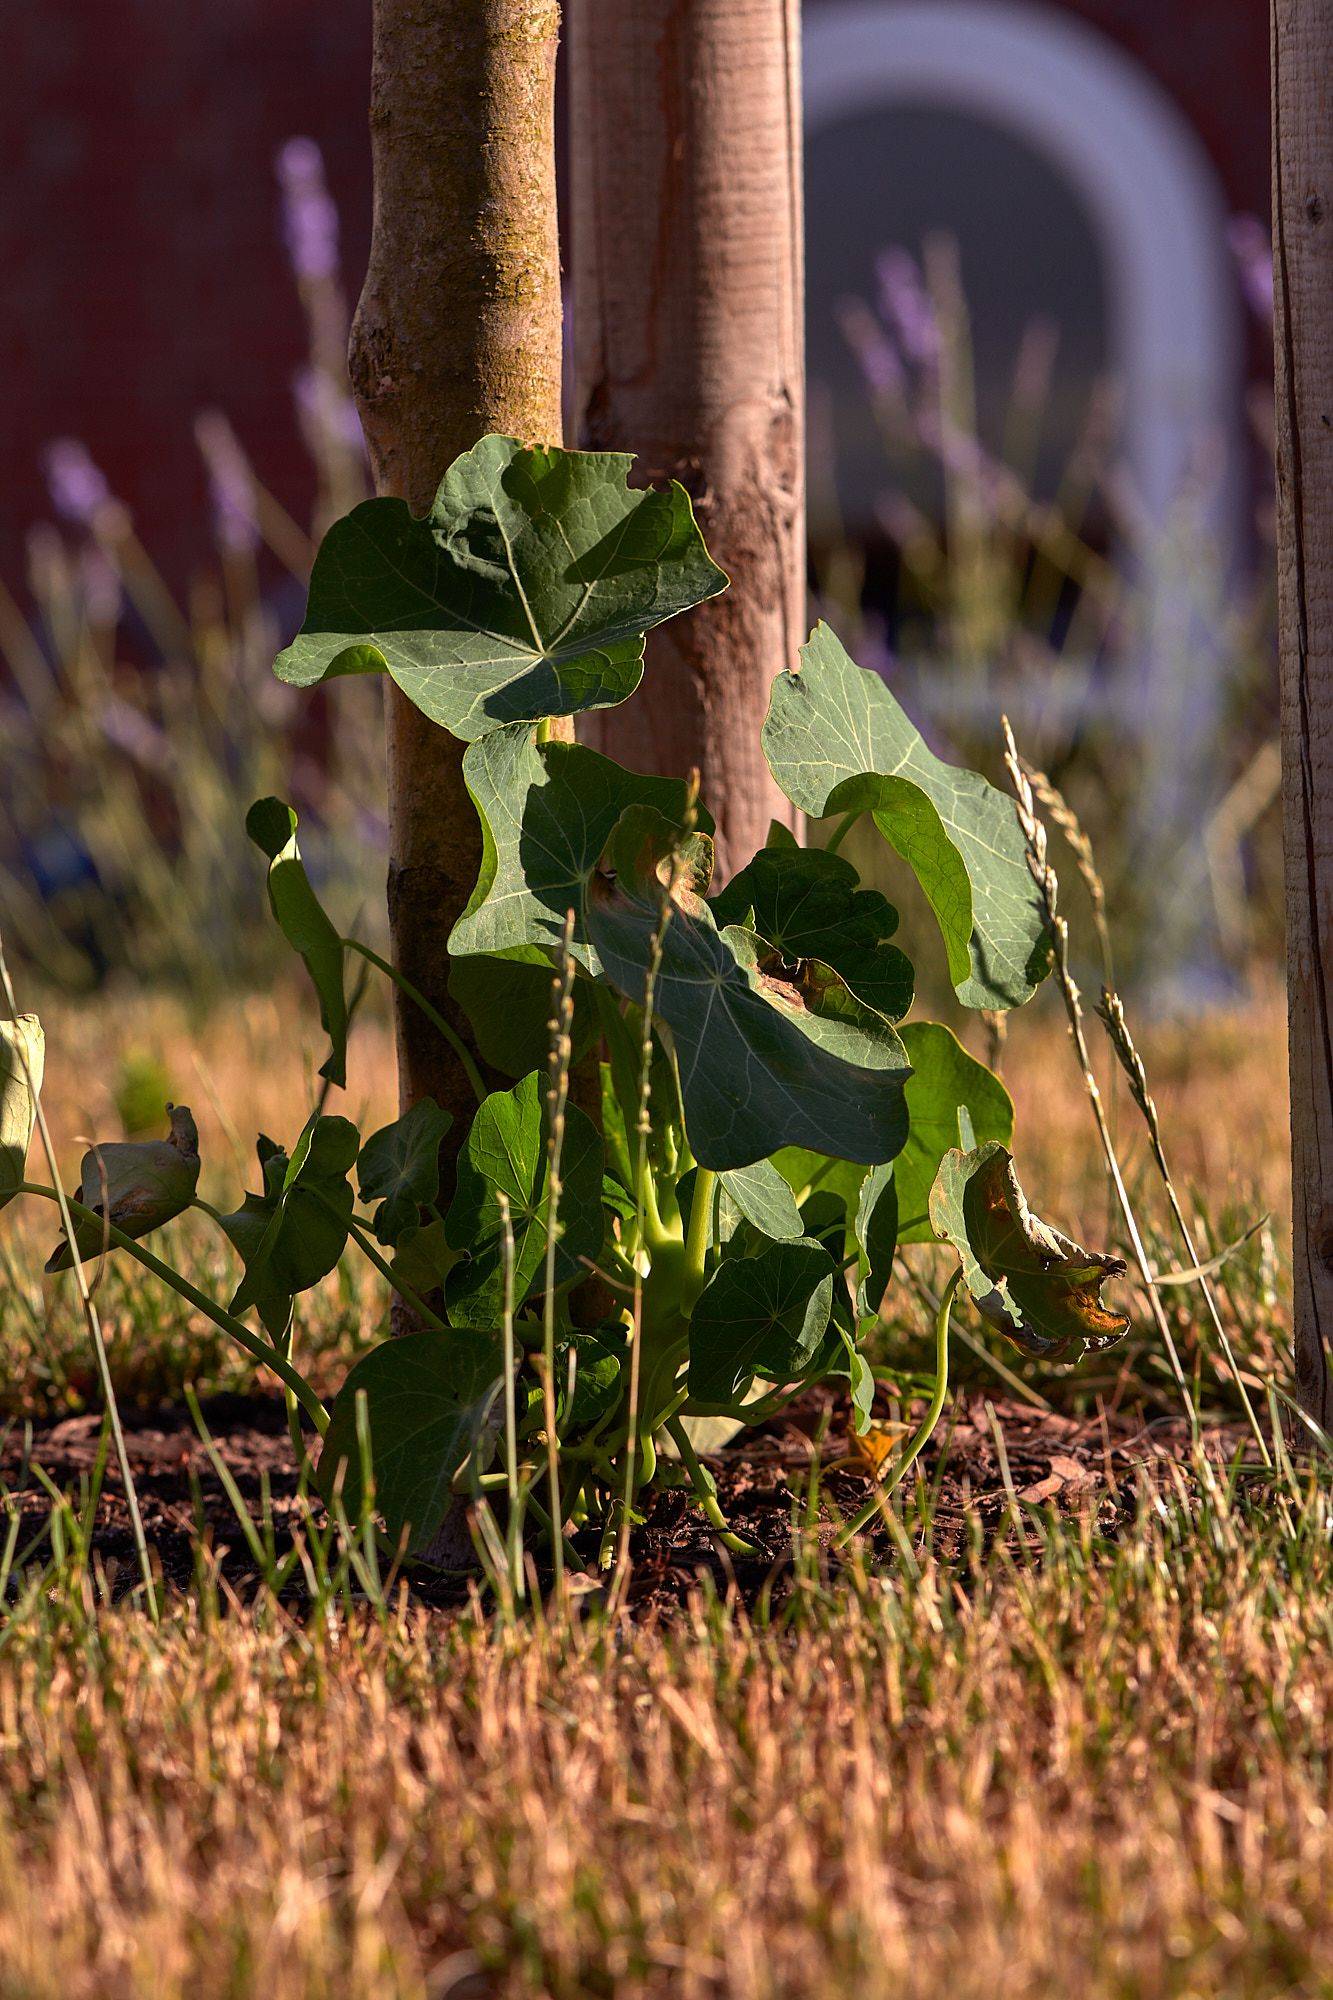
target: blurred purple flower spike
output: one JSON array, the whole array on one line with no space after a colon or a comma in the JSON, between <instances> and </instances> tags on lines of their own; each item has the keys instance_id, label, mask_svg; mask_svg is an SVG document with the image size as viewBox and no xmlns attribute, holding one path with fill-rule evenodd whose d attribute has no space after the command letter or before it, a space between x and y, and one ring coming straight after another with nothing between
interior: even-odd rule
<instances>
[{"instance_id":1,"label":"blurred purple flower spike","mask_svg":"<svg viewBox=\"0 0 1333 2000\"><path fill-rule=\"evenodd\" d=\"M940 357L941 338L934 307L926 291L917 262L907 250L893 246L880 253L875 262L881 309L909 360L921 367L933 367Z\"/></svg>"},{"instance_id":2,"label":"blurred purple flower spike","mask_svg":"<svg viewBox=\"0 0 1333 2000\"><path fill-rule=\"evenodd\" d=\"M321 149L313 139L296 136L285 143L276 156L276 169L283 196L284 230L290 260L299 281L330 281L338 276L338 212L326 186Z\"/></svg>"},{"instance_id":3,"label":"blurred purple flower spike","mask_svg":"<svg viewBox=\"0 0 1333 2000\"><path fill-rule=\"evenodd\" d=\"M48 444L43 455L44 469L52 504L62 519L90 529L111 498L109 483L81 441L70 438L59 438Z\"/></svg>"},{"instance_id":4,"label":"blurred purple flower spike","mask_svg":"<svg viewBox=\"0 0 1333 2000\"><path fill-rule=\"evenodd\" d=\"M254 550L260 540L253 472L226 418L216 411L203 412L195 422L196 437L207 468L217 542L225 554L245 554Z\"/></svg>"},{"instance_id":5,"label":"blurred purple flower spike","mask_svg":"<svg viewBox=\"0 0 1333 2000\"><path fill-rule=\"evenodd\" d=\"M322 447L330 446L364 455L365 442L360 420L351 397L319 369L307 366L299 369L293 378L293 389L299 420L309 447L317 457Z\"/></svg>"},{"instance_id":6,"label":"blurred purple flower spike","mask_svg":"<svg viewBox=\"0 0 1333 2000\"><path fill-rule=\"evenodd\" d=\"M1245 298L1250 309L1261 324L1271 325L1274 305L1274 288L1271 238L1265 224L1253 214L1238 214L1230 219L1227 226L1228 240L1237 265Z\"/></svg>"},{"instance_id":7,"label":"blurred purple flower spike","mask_svg":"<svg viewBox=\"0 0 1333 2000\"><path fill-rule=\"evenodd\" d=\"M892 339L864 302L854 297L838 301L836 311L841 331L857 363L867 389L873 397L901 395L905 388L904 370Z\"/></svg>"}]
</instances>

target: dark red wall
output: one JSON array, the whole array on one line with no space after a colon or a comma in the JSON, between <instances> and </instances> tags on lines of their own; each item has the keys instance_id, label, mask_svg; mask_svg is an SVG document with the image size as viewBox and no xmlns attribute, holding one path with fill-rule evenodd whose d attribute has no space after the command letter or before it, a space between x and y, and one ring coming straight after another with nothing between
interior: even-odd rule
<instances>
[{"instance_id":1,"label":"dark red wall","mask_svg":"<svg viewBox=\"0 0 1333 2000\"><path fill-rule=\"evenodd\" d=\"M10 111L0 128L0 449L6 474L0 508L0 575L18 580L24 530L48 511L39 452L53 434L84 438L166 568L179 579L198 557L205 528L204 487L190 425L197 410L215 404L227 412L266 480L300 516L308 503L309 477L293 415L289 381L303 354L304 329L282 243L273 156L284 139L302 132L320 141L342 217L349 290L356 291L368 237L370 189L365 126L370 0L46 0L0 13L0 62ZM1267 16L1262 0L1073 0L1067 9L1113 36L1160 78L1207 142L1233 207L1267 214Z\"/></svg>"},{"instance_id":2,"label":"dark red wall","mask_svg":"<svg viewBox=\"0 0 1333 2000\"><path fill-rule=\"evenodd\" d=\"M304 323L285 256L273 159L284 139L302 132L319 140L343 217L346 264L355 284L364 265L370 198L365 102L369 57L369 0L45 0L0 10L0 65L10 112L0 127L0 454L6 472L0 511L0 575L16 580L25 528L49 510L40 465L41 447L54 433L80 436L133 510L144 539L176 577L188 573L208 529L204 485L191 429L194 414L210 404L226 410L266 480L301 513L311 484L292 411L290 380L304 353Z\"/></svg>"}]
</instances>

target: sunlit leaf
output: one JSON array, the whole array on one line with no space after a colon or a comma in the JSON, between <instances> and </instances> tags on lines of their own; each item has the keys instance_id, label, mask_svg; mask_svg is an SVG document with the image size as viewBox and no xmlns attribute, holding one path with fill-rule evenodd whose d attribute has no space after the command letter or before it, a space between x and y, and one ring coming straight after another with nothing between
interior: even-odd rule
<instances>
[{"instance_id":1,"label":"sunlit leaf","mask_svg":"<svg viewBox=\"0 0 1333 2000\"><path fill-rule=\"evenodd\" d=\"M189 1207L194 1198L200 1169L197 1127L188 1106L169 1106L170 1135L166 1140L106 1143L83 1154L80 1182L74 1198L99 1217L104 1215L126 1236L137 1239L168 1222ZM81 1262L100 1255L104 1244L103 1232L95 1222L76 1221L74 1236ZM63 1236L48 1260L45 1270L56 1273L73 1267L69 1243Z\"/></svg>"},{"instance_id":2,"label":"sunlit leaf","mask_svg":"<svg viewBox=\"0 0 1333 2000\"><path fill-rule=\"evenodd\" d=\"M894 1163L902 1243L929 1242L934 1234L927 1214L930 1194L943 1155L951 1149L995 1140L1008 1144L1013 1135L1014 1107L1005 1086L986 1066L969 1055L949 1029L940 1023L910 1023L900 1030L913 1072L905 1089L910 1122L908 1141ZM971 1138L959 1130L959 1107L964 1108L971 1122Z\"/></svg>"},{"instance_id":3,"label":"sunlit leaf","mask_svg":"<svg viewBox=\"0 0 1333 2000\"><path fill-rule=\"evenodd\" d=\"M769 1160L759 1160L749 1166L722 1173L720 1179L722 1194L750 1224L764 1236L776 1240L796 1239L802 1234L801 1217L790 1187Z\"/></svg>"},{"instance_id":4,"label":"sunlit leaf","mask_svg":"<svg viewBox=\"0 0 1333 2000\"><path fill-rule=\"evenodd\" d=\"M348 1018L344 987L344 948L340 935L319 902L304 867L297 840L297 816L292 808L277 798L267 797L254 803L246 816L246 833L269 858L268 887L270 906L284 936L303 960L317 995L321 1022L330 1039L331 1050L319 1073L340 1087L345 1086Z\"/></svg>"},{"instance_id":5,"label":"sunlit leaf","mask_svg":"<svg viewBox=\"0 0 1333 2000\"><path fill-rule=\"evenodd\" d=\"M1073 1360L1113 1345L1128 1330L1128 1316L1111 1311L1101 1299L1102 1284L1126 1270L1122 1259L1088 1251L1033 1215L1018 1182L1011 1155L1003 1145L991 1143L972 1151L953 1150L946 1154L930 1197L930 1216L937 1234L948 1241L961 1257L964 1285L986 1318L1029 1355Z\"/></svg>"},{"instance_id":6,"label":"sunlit leaf","mask_svg":"<svg viewBox=\"0 0 1333 2000\"><path fill-rule=\"evenodd\" d=\"M451 465L425 518L415 518L401 500L381 497L361 503L328 531L315 561L305 621L296 639L276 661L278 678L305 687L332 675L386 670L417 707L456 736L471 741L505 724L615 705L634 692L642 675L645 633L660 622L721 592L728 580L708 557L685 490L674 481L666 491L628 488L629 455L570 452L490 435Z\"/></svg>"},{"instance_id":7,"label":"sunlit leaf","mask_svg":"<svg viewBox=\"0 0 1333 2000\"><path fill-rule=\"evenodd\" d=\"M899 1238L900 1195L896 1183L900 1159L888 1165L872 1167L861 1187L855 1221L855 1233L861 1252L857 1302L859 1313L871 1316L878 1314L891 1274L893 1261Z\"/></svg>"},{"instance_id":8,"label":"sunlit leaf","mask_svg":"<svg viewBox=\"0 0 1333 2000\"><path fill-rule=\"evenodd\" d=\"M463 763L464 778L482 823L483 855L478 880L465 912L451 932L449 947L454 956L503 951L532 944L553 951L560 946L567 910L576 912L574 953L581 963L595 970L584 923L584 892L623 811L635 803L651 806L679 827L685 810L688 790L684 782L635 774L583 746L557 743L538 747L528 726L498 731L468 748ZM706 832L713 823L701 810L697 822Z\"/></svg>"},{"instance_id":9,"label":"sunlit leaf","mask_svg":"<svg viewBox=\"0 0 1333 2000\"><path fill-rule=\"evenodd\" d=\"M12 1199L25 1178L26 1160L36 1115L36 1099L41 1087L44 1070L45 1038L38 1016L26 1014L13 1019L0 1020L0 1209Z\"/></svg>"},{"instance_id":10,"label":"sunlit leaf","mask_svg":"<svg viewBox=\"0 0 1333 2000\"><path fill-rule=\"evenodd\" d=\"M877 674L855 666L829 627L820 624L802 651L800 671L777 676L762 736L768 760L778 785L803 811L817 817L856 810L869 811L881 833L912 868L934 911L944 941L951 979L960 999L968 1006L1003 1009L1025 1002L1050 968L1049 940L1012 801L980 776L937 759Z\"/></svg>"}]
</instances>

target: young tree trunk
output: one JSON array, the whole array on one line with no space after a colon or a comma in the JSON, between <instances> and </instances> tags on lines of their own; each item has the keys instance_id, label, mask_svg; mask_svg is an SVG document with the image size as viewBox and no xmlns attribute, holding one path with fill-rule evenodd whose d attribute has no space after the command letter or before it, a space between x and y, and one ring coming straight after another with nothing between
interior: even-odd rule
<instances>
[{"instance_id":1,"label":"young tree trunk","mask_svg":"<svg viewBox=\"0 0 1333 2000\"><path fill-rule=\"evenodd\" d=\"M1274 0L1272 58L1277 397L1278 548L1292 1143L1294 1311L1298 1390L1304 1407L1326 1427L1333 1427L1333 981L1333 89L1333 0Z\"/></svg>"},{"instance_id":2,"label":"young tree trunk","mask_svg":"<svg viewBox=\"0 0 1333 2000\"><path fill-rule=\"evenodd\" d=\"M664 627L651 641L645 683L630 705L591 718L585 735L628 763L672 775L699 766L705 800L719 822L719 865L732 872L764 841L771 817L794 817L769 776L758 738L771 683L805 637L803 294L799 0L570 0L575 420L581 445L634 451L646 476L676 476L690 493L711 553L733 580L726 596Z\"/></svg>"},{"instance_id":3,"label":"young tree trunk","mask_svg":"<svg viewBox=\"0 0 1333 2000\"><path fill-rule=\"evenodd\" d=\"M425 512L449 463L490 431L530 441L560 442L561 316L554 166L554 76L559 24L558 0L375 0L370 115L374 179L374 222L369 268L352 330L349 361L355 398L369 445L377 490ZM460 777L463 746L426 718L386 681L390 838L388 899L394 961L466 1037L468 1024L448 998L446 938L475 883L481 854L479 824ZM456 1060L419 1011L399 995L395 1006L402 1107L428 1094L455 1115L454 1135L465 1133L474 1102Z\"/></svg>"}]
</instances>

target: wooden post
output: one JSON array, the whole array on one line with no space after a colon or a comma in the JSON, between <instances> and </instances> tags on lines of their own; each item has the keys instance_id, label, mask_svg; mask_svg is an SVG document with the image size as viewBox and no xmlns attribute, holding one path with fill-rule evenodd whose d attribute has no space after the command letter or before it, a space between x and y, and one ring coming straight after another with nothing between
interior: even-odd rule
<instances>
[{"instance_id":1,"label":"wooden post","mask_svg":"<svg viewBox=\"0 0 1333 2000\"><path fill-rule=\"evenodd\" d=\"M718 819L720 868L732 872L763 842L772 816L790 821L792 809L771 782L758 740L771 682L805 637L803 270L799 0L569 0L575 419L581 445L635 451L645 474L678 477L690 492L711 553L732 578L731 592L654 635L643 687L627 707L590 718L580 733L630 764L672 774L700 768L704 800Z\"/></svg>"},{"instance_id":2,"label":"wooden post","mask_svg":"<svg viewBox=\"0 0 1333 2000\"><path fill-rule=\"evenodd\" d=\"M375 0L371 100L374 218L369 268L352 330L349 359L354 394L370 448L376 488L425 512L450 461L490 431L530 441L560 442L561 314L554 164L554 76L559 23L558 0ZM461 779L462 745L428 720L386 681L390 835L389 914L395 963L467 1037L471 1030L447 995L447 935L475 883L482 849L478 821ZM475 1104L455 1059L419 1011L399 998L396 1017L402 1107L428 1094L455 1114L454 1137L463 1136Z\"/></svg>"},{"instance_id":3,"label":"wooden post","mask_svg":"<svg viewBox=\"0 0 1333 2000\"><path fill-rule=\"evenodd\" d=\"M1333 0L1273 0L1272 68L1279 601L1293 1187L1294 1331L1298 1390L1303 1406L1326 1427L1333 1427L1333 898Z\"/></svg>"}]
</instances>

